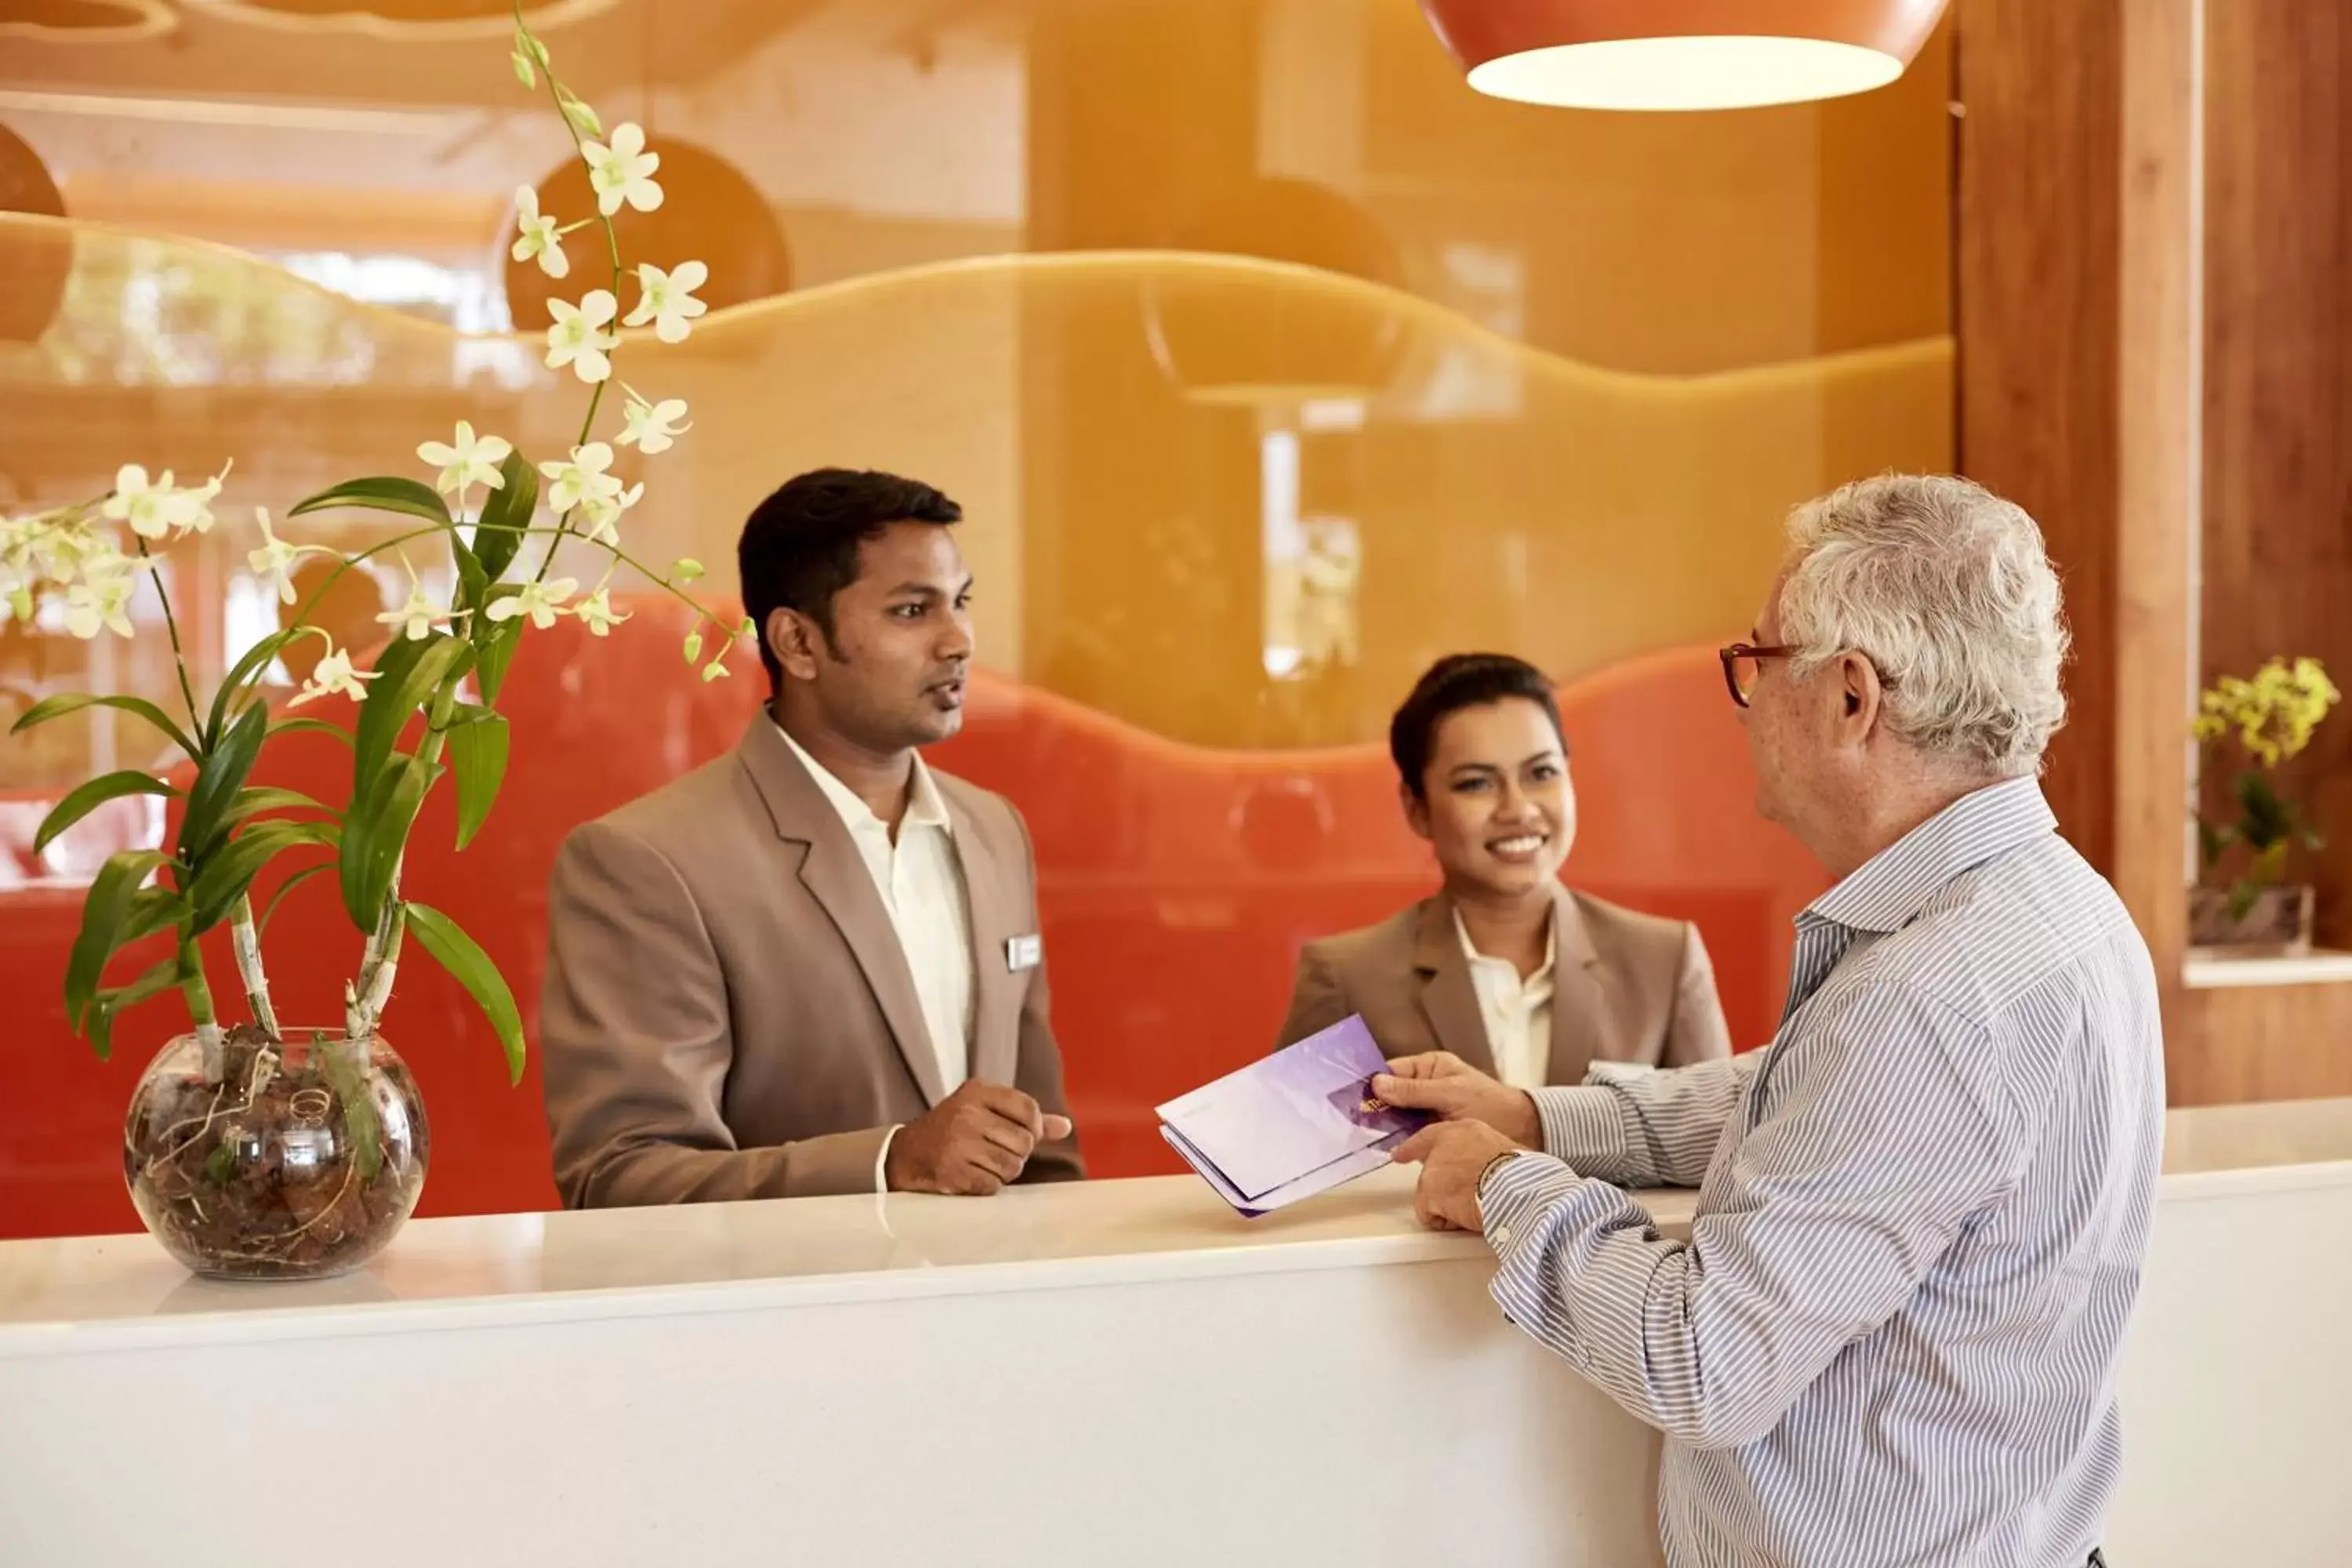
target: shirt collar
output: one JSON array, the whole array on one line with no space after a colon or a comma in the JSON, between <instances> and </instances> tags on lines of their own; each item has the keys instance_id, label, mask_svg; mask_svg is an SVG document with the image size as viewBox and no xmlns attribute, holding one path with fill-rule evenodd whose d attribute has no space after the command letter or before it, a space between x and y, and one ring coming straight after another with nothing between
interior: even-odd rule
<instances>
[{"instance_id":1,"label":"shirt collar","mask_svg":"<svg viewBox=\"0 0 2352 1568\"><path fill-rule=\"evenodd\" d=\"M1474 969L1481 963L1503 965L1512 970L1516 978L1516 967L1509 960L1483 954L1475 948L1457 906L1453 912L1453 923L1463 954ZM1531 984L1552 973L1557 960L1559 921L1556 910L1552 918L1547 921L1547 942L1544 962L1538 970L1526 978L1524 984Z\"/></svg>"},{"instance_id":2,"label":"shirt collar","mask_svg":"<svg viewBox=\"0 0 2352 1568\"><path fill-rule=\"evenodd\" d=\"M773 725L845 824L854 832L866 827L887 831L887 826L865 801L813 757L781 724ZM951 826L943 800L919 752L913 756L908 804L900 826L934 826L951 835Z\"/></svg>"},{"instance_id":3,"label":"shirt collar","mask_svg":"<svg viewBox=\"0 0 2352 1568\"><path fill-rule=\"evenodd\" d=\"M1817 900L1801 915L1799 924L1827 922L1882 934L1897 931L1915 918L1932 898L1965 872L2055 831L2056 820L2033 776L2000 782L1962 797L1864 864Z\"/></svg>"}]
</instances>

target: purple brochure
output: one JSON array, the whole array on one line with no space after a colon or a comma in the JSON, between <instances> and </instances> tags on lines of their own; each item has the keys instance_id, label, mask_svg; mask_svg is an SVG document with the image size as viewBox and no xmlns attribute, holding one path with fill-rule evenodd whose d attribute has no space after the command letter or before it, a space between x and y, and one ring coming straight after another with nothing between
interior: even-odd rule
<instances>
[{"instance_id":1,"label":"purple brochure","mask_svg":"<svg viewBox=\"0 0 2352 1568\"><path fill-rule=\"evenodd\" d=\"M1355 1016L1158 1108L1164 1137L1234 1207L1252 1215L1324 1190L1389 1163L1386 1151L1428 1121L1426 1114L1382 1105L1370 1096L1370 1079L1387 1068L1382 1054L1360 1016Z\"/></svg>"}]
</instances>

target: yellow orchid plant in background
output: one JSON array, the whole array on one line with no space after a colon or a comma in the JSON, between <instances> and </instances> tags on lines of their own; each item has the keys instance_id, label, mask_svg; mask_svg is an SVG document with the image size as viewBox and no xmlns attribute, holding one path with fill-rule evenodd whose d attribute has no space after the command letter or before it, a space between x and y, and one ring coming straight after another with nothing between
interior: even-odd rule
<instances>
[{"instance_id":1,"label":"yellow orchid plant in background","mask_svg":"<svg viewBox=\"0 0 2352 1568\"><path fill-rule=\"evenodd\" d=\"M372 509L419 525L354 554L282 538L264 509L249 565L286 605L298 597L291 572L303 556L336 556L335 576L388 552L408 567L407 601L378 618L393 634L369 669L308 620L323 584L289 626L247 648L205 701L192 678L158 552L211 529L227 469L194 486L126 464L104 497L0 521L0 615L31 620L47 605L77 638L133 635L127 606L151 586L161 601L184 714L138 696L73 694L49 698L21 716L16 732L91 707L111 708L148 723L194 767L168 846L116 853L92 880L64 981L68 1020L105 1057L119 1016L166 990L181 994L208 1060L219 1059L225 1032L199 957L199 939L226 923L254 1030L279 1040L260 945L271 910L299 881L331 869L364 946L356 973L344 983L345 1030L356 1041L376 1031L409 933L466 988L488 1018L519 1079L525 1048L514 997L481 948L444 914L408 897L400 881L407 839L430 790L453 776L461 849L485 824L505 775L509 737L496 703L520 637L570 616L601 637L626 618L610 602L611 576L625 566L687 603L699 617L685 646L689 665L701 658L705 622L719 638L701 675L714 680L749 622L727 622L684 591L702 569L685 558L656 570L622 546L622 523L645 490L612 474L615 444L656 456L690 428L682 400L645 398L625 384L621 426L607 442L595 434L624 326L649 326L663 342L682 342L706 307L693 294L709 278L700 261L625 270L613 217L625 205L646 212L660 205L659 159L633 123L604 133L595 112L555 76L549 53L517 11L513 61L520 81L550 95L589 174L598 210L568 224L541 211L532 188L519 189L513 254L561 279L572 270L564 238L593 224L601 232L609 284L552 306L544 362L590 389L577 439L562 458L533 461L506 439L459 422L450 437L415 448L432 480L385 475L338 483L284 510L289 520L332 509ZM272 739L295 731L329 732L352 750L351 795L339 805L247 782ZM127 770L88 780L50 811L36 837L40 849L109 800L137 795L179 796L181 790L147 771ZM304 637L326 646L283 715L273 713L260 685L279 653ZM605 552L607 568L591 593L550 572L565 540ZM170 931L173 954L128 981L108 984L108 964L126 946ZM408 563L411 551L446 551L457 585L452 603L436 603ZM281 854L323 851L284 879L258 915L251 894L257 876ZM347 727L317 716L330 699L357 704ZM412 718L425 720L413 751L401 748ZM635 305L622 318L619 297L634 279Z\"/></svg>"},{"instance_id":2,"label":"yellow orchid plant in background","mask_svg":"<svg viewBox=\"0 0 2352 1568\"><path fill-rule=\"evenodd\" d=\"M2296 807L2278 795L2271 772L2304 751L2340 695L2319 659L2270 659L2249 679L2225 675L2202 694L2192 733L2208 745L2231 738L2252 765L2233 774L2230 788L2240 812L2234 823L2218 823L2198 816L2202 862L2209 877L2233 846L2243 845L2251 857L2244 872L2230 885L2230 919L2242 919L2265 888L2279 884L2293 848L2321 849L2326 840L2305 822Z\"/></svg>"}]
</instances>

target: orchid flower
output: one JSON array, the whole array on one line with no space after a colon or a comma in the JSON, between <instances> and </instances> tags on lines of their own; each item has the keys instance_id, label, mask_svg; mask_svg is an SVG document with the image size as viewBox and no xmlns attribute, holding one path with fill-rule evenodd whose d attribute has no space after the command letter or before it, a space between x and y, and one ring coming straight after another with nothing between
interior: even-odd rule
<instances>
[{"instance_id":1,"label":"orchid flower","mask_svg":"<svg viewBox=\"0 0 2352 1568\"><path fill-rule=\"evenodd\" d=\"M436 489L462 502L465 491L475 483L502 489L504 481L499 467L512 452L511 444L498 436L477 436L469 422L461 420L456 424L454 443L429 441L420 444L415 452L422 460L439 468Z\"/></svg>"},{"instance_id":2,"label":"orchid flower","mask_svg":"<svg viewBox=\"0 0 2352 1568\"><path fill-rule=\"evenodd\" d=\"M299 706L320 698L335 694L346 695L355 701L363 701L366 696L365 682L375 679L379 672L356 670L348 649L334 648L330 642L329 651L321 658L288 707Z\"/></svg>"},{"instance_id":3,"label":"orchid flower","mask_svg":"<svg viewBox=\"0 0 2352 1568\"><path fill-rule=\"evenodd\" d=\"M542 630L550 627L563 611L562 604L578 587L576 579L566 577L545 582L530 581L521 584L517 594L500 598L488 606L486 616L496 624L528 615L533 626Z\"/></svg>"},{"instance_id":4,"label":"orchid flower","mask_svg":"<svg viewBox=\"0 0 2352 1568\"><path fill-rule=\"evenodd\" d=\"M405 604L399 608L378 615L375 619L379 624L399 628L398 634L409 640L422 640L430 635L436 623L446 620L450 613L448 607L435 604L425 593L416 573L403 552L400 557L411 581L411 593Z\"/></svg>"},{"instance_id":5,"label":"orchid flower","mask_svg":"<svg viewBox=\"0 0 2352 1568\"><path fill-rule=\"evenodd\" d=\"M607 472L615 458L611 447L602 442L592 442L572 448L569 461L540 463L540 470L551 482L545 501L560 516L589 501L610 501L621 496L622 480Z\"/></svg>"},{"instance_id":6,"label":"orchid flower","mask_svg":"<svg viewBox=\"0 0 2352 1568\"><path fill-rule=\"evenodd\" d=\"M675 443L675 437L692 427L684 422L688 406L684 400L672 398L655 403L647 401L633 389L625 389L628 400L625 408L625 428L615 439L618 445L635 445L647 456L667 452Z\"/></svg>"},{"instance_id":7,"label":"orchid flower","mask_svg":"<svg viewBox=\"0 0 2352 1568\"><path fill-rule=\"evenodd\" d=\"M571 364L581 381L593 384L606 380L612 373L607 353L617 345L617 336L607 330L617 311L617 299L607 289L595 289L585 295L577 307L558 299L547 301L553 323L547 331L548 350L544 363L555 370Z\"/></svg>"},{"instance_id":8,"label":"orchid flower","mask_svg":"<svg viewBox=\"0 0 2352 1568\"><path fill-rule=\"evenodd\" d=\"M670 271L644 262L636 268L641 291L639 300L623 322L626 326L641 326L652 321L658 340L669 343L683 342L690 333L689 322L708 311L708 303L693 297L693 291L708 282L709 268L700 260L688 259Z\"/></svg>"},{"instance_id":9,"label":"orchid flower","mask_svg":"<svg viewBox=\"0 0 2352 1568\"><path fill-rule=\"evenodd\" d=\"M554 217L541 213L536 189L525 184L515 191L518 236L509 252L515 262L535 259L544 275L560 279L569 274L570 267Z\"/></svg>"},{"instance_id":10,"label":"orchid flower","mask_svg":"<svg viewBox=\"0 0 2352 1568\"><path fill-rule=\"evenodd\" d=\"M625 204L642 213L659 208L665 196L660 185L651 178L660 163L660 154L646 152L645 132L635 122L624 122L615 128L608 142L586 141L582 148L601 212L606 218L617 214Z\"/></svg>"},{"instance_id":11,"label":"orchid flower","mask_svg":"<svg viewBox=\"0 0 2352 1568\"><path fill-rule=\"evenodd\" d=\"M271 586L281 603L292 605L298 596L289 569L304 553L335 553L324 546L294 544L278 538L272 531L268 509L256 507L256 514L264 542L260 548L247 552L248 564L257 576Z\"/></svg>"},{"instance_id":12,"label":"orchid flower","mask_svg":"<svg viewBox=\"0 0 2352 1568\"><path fill-rule=\"evenodd\" d=\"M600 637L607 636L611 627L631 617L625 612L616 612L612 608L607 589L600 586L576 606L573 612L593 635Z\"/></svg>"}]
</instances>

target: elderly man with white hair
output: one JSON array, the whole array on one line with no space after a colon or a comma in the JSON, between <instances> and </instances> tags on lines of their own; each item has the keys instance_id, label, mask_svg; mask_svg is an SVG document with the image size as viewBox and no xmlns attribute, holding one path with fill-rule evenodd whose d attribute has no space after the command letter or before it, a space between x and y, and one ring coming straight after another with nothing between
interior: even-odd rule
<instances>
[{"instance_id":1,"label":"elderly man with white hair","mask_svg":"<svg viewBox=\"0 0 2352 1568\"><path fill-rule=\"evenodd\" d=\"M2098 1534L2118 1471L2117 1356L2141 1277L2159 1161L2164 1092L2157 989L2147 949L2113 890L2059 837L2035 774L2064 713L2060 590L2035 523L2022 510L1957 478L1889 477L1851 485L1794 511L1789 552L1749 641L1722 650L1727 683L1747 728L1763 815L1793 832L1838 880L1801 916L1787 1007L1769 1049L1669 1071L1596 1068L1585 1086L1520 1092L1444 1056L1405 1058L1374 1084L1383 1099L1444 1116L1397 1152L1423 1165L1417 1203L1427 1223L1483 1230L1499 1262L1493 1294L1512 1321L1666 1436L1658 1493L1663 1547L1675 1568L2096 1564ZM1667 1241L1622 1186L1699 1185L1690 1241Z\"/></svg>"}]
</instances>

